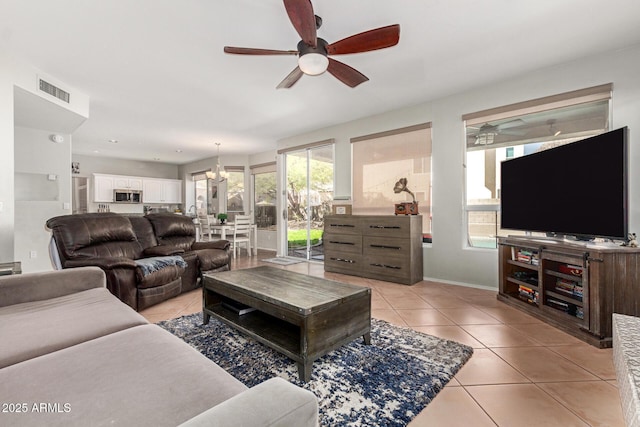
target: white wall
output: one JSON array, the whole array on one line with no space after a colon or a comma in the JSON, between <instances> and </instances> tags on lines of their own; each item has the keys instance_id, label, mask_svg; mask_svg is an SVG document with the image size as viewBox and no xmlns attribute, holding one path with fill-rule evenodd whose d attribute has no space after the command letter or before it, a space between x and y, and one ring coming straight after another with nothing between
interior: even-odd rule
<instances>
[{"instance_id":1,"label":"white wall","mask_svg":"<svg viewBox=\"0 0 640 427\"><path fill-rule=\"evenodd\" d=\"M8 55L0 47L0 149L2 153L0 157L0 204L0 262L23 261L22 272L42 270L48 262L46 246L42 247L42 242L48 239L41 216L47 214L59 214L64 212L62 198L70 198L70 157L69 134L88 116L89 100L87 96L59 82L36 69L18 61ZM68 178L59 182L61 190L60 201L49 211L50 206L28 209L15 203L15 172L51 173ZM28 132L14 131L15 121L26 117L16 113L16 90L21 90L20 101L28 100L35 101L31 104L50 112L51 105L60 110L60 114L56 114L64 123L58 128L41 129L46 133L35 135ZM40 93L37 89L38 76L44 77L50 82L65 88L73 93L72 103L67 105L48 95ZM56 165L44 166L52 159L46 156L52 155L48 147L42 152L38 144L42 144L41 138L51 133L66 133L66 143L55 149ZM26 141L27 146L35 143L39 150L31 150L29 163L23 162L24 157L21 145L15 149L15 134L21 134L18 138L19 142ZM25 242L30 243L39 256L31 261L24 257ZM31 232L37 233L38 237L32 242ZM38 123L37 114L32 122ZM41 122L46 122L47 118L43 116ZM42 156L34 156L34 153L42 153ZM44 170L61 172L43 172Z\"/></svg>"},{"instance_id":2,"label":"white wall","mask_svg":"<svg viewBox=\"0 0 640 427\"><path fill-rule=\"evenodd\" d=\"M0 150L1 154L0 159L0 200L1 207L0 212L0 262L14 262L14 124L13 101L13 77L11 64L8 56L0 49Z\"/></svg>"},{"instance_id":3,"label":"white wall","mask_svg":"<svg viewBox=\"0 0 640 427\"><path fill-rule=\"evenodd\" d=\"M58 195L56 200L46 200L37 197L33 200L21 201L25 195L16 193L15 214L14 237L15 235L14 260L22 262L22 272L48 271L52 269L48 253L48 246L50 234L45 225L46 221L50 218L71 213L71 135L64 135L64 143L54 143L49 140L49 136L56 131L49 131L15 127L15 174L27 173L39 178L43 181L47 181L47 175L54 175L57 179L45 183L58 187ZM38 157L32 154L39 153ZM36 194L38 189L33 189Z\"/></svg>"},{"instance_id":4,"label":"white wall","mask_svg":"<svg viewBox=\"0 0 640 427\"><path fill-rule=\"evenodd\" d=\"M80 163L80 173L73 176L85 177L90 178L93 173L97 173L117 175L124 175L144 177L174 179L182 179L179 175L179 166L165 163L140 161L125 159L120 159L105 157L80 155L72 154L72 161Z\"/></svg>"},{"instance_id":5,"label":"white wall","mask_svg":"<svg viewBox=\"0 0 640 427\"><path fill-rule=\"evenodd\" d=\"M461 118L463 114L588 87L611 82L614 84L612 130L627 125L630 130L630 162L629 197L630 231L640 231L640 199L639 195L640 167L636 166L640 161L640 120L640 79L637 74L640 67L640 46L600 55L536 71L488 86L450 96L430 102L284 139L277 144L279 149L331 138L336 140L335 186L337 195L351 194L351 155L350 138L427 122L432 122L433 156L433 245L424 249L424 276L442 281L496 288L498 283L497 250L466 248L466 224L464 210L463 162L464 158L465 132ZM597 174L597 158L592 165Z\"/></svg>"}]
</instances>

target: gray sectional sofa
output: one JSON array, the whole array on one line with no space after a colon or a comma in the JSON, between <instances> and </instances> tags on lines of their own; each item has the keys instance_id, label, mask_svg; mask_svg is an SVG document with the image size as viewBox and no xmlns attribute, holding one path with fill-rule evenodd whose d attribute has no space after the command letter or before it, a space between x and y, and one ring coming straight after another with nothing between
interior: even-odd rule
<instances>
[{"instance_id":1,"label":"gray sectional sofa","mask_svg":"<svg viewBox=\"0 0 640 427\"><path fill-rule=\"evenodd\" d=\"M177 426L316 426L318 422L317 400L313 394L276 377L249 389L221 368L184 342L156 325L151 324L107 290L104 271L96 267L82 267L60 271L0 277L0 421L1 426L102 426Z\"/></svg>"}]
</instances>

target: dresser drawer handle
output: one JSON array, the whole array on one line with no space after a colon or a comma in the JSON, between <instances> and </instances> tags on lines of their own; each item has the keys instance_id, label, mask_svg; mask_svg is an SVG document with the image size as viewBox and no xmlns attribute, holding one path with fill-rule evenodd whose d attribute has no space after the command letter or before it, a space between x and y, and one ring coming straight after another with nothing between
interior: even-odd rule
<instances>
[{"instance_id":1,"label":"dresser drawer handle","mask_svg":"<svg viewBox=\"0 0 640 427\"><path fill-rule=\"evenodd\" d=\"M355 226L356 225L346 224L330 224L330 227L347 227L354 228Z\"/></svg>"},{"instance_id":2,"label":"dresser drawer handle","mask_svg":"<svg viewBox=\"0 0 640 427\"><path fill-rule=\"evenodd\" d=\"M355 263L355 261L353 260L338 258L331 257L330 259L333 261L343 262L350 263Z\"/></svg>"},{"instance_id":3,"label":"dresser drawer handle","mask_svg":"<svg viewBox=\"0 0 640 427\"><path fill-rule=\"evenodd\" d=\"M329 241L329 243L333 244L350 245L355 245L355 243L349 242L333 241Z\"/></svg>"},{"instance_id":4,"label":"dresser drawer handle","mask_svg":"<svg viewBox=\"0 0 640 427\"><path fill-rule=\"evenodd\" d=\"M388 269L393 269L398 270L402 269L402 268L398 266L394 266L377 263L372 263L371 266L387 268Z\"/></svg>"},{"instance_id":5,"label":"dresser drawer handle","mask_svg":"<svg viewBox=\"0 0 640 427\"><path fill-rule=\"evenodd\" d=\"M375 225L371 225L368 227L375 229L401 229L401 227L399 226L389 226Z\"/></svg>"},{"instance_id":6,"label":"dresser drawer handle","mask_svg":"<svg viewBox=\"0 0 640 427\"><path fill-rule=\"evenodd\" d=\"M393 246L380 245L376 244L371 244L370 247L384 249L389 249L398 250L402 249L401 247Z\"/></svg>"}]
</instances>

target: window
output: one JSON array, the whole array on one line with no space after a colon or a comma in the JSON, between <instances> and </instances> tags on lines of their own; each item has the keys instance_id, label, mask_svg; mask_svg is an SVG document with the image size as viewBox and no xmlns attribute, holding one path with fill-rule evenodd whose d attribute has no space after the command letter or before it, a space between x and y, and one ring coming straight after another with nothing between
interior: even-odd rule
<instances>
[{"instance_id":1,"label":"window","mask_svg":"<svg viewBox=\"0 0 640 427\"><path fill-rule=\"evenodd\" d=\"M470 114L464 116L466 131L466 207L468 242L470 247L497 248L497 237L525 232L501 229L499 212L500 204L500 163L506 159L518 157L572 142L607 131L609 120L609 104L611 96L611 85L604 85L581 90ZM523 191L526 191L526 185L535 185L535 177L523 177Z\"/></svg>"},{"instance_id":2,"label":"window","mask_svg":"<svg viewBox=\"0 0 640 427\"><path fill-rule=\"evenodd\" d=\"M394 203L413 201L413 197L407 192L394 193L394 185L402 178L408 179L407 187L414 195L419 207L419 211L423 218L423 234L430 235L431 231L431 124L424 124L360 137L352 139L353 214L368 214L389 215L394 213Z\"/></svg>"},{"instance_id":3,"label":"window","mask_svg":"<svg viewBox=\"0 0 640 427\"><path fill-rule=\"evenodd\" d=\"M251 166L251 173L253 178L254 198L254 220L258 229L269 230L276 230L277 222L276 197L277 199L276 181L276 162L273 163Z\"/></svg>"},{"instance_id":4,"label":"window","mask_svg":"<svg viewBox=\"0 0 640 427\"><path fill-rule=\"evenodd\" d=\"M217 204L217 187L213 184L213 180L207 179L206 171L192 174L192 178L194 182L195 192L195 211L196 215L214 214Z\"/></svg>"},{"instance_id":5,"label":"window","mask_svg":"<svg viewBox=\"0 0 640 427\"><path fill-rule=\"evenodd\" d=\"M244 179L244 167L225 167L225 171L228 173L228 177L226 181L227 185L227 212L229 221L233 221L236 214L245 214L244 195L245 190Z\"/></svg>"}]
</instances>

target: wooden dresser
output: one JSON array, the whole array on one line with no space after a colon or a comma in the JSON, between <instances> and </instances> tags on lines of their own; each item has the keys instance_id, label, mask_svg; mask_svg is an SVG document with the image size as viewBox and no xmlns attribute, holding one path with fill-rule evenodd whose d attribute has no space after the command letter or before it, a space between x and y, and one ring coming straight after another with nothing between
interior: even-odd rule
<instances>
[{"instance_id":1,"label":"wooden dresser","mask_svg":"<svg viewBox=\"0 0 640 427\"><path fill-rule=\"evenodd\" d=\"M422 226L422 217L418 215L405 216L377 215L373 216L363 215L330 215L325 217L323 241L325 258L324 263L325 271L352 275L411 285L423 279Z\"/></svg>"}]
</instances>

